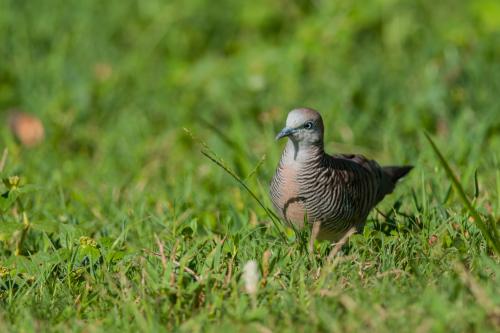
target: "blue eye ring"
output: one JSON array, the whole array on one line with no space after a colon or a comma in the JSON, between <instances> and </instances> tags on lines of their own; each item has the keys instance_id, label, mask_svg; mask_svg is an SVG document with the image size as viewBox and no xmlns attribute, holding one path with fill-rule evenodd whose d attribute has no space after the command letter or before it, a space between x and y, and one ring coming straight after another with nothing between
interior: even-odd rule
<instances>
[{"instance_id":1,"label":"blue eye ring","mask_svg":"<svg viewBox=\"0 0 500 333\"><path fill-rule=\"evenodd\" d=\"M309 121L304 124L304 129L312 129L313 125L313 122Z\"/></svg>"}]
</instances>

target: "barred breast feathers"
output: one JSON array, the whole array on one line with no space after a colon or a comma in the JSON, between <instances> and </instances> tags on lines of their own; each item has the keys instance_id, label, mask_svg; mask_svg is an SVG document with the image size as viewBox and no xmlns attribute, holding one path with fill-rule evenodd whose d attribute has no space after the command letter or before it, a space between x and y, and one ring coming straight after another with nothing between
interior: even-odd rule
<instances>
[{"instance_id":1,"label":"barred breast feathers","mask_svg":"<svg viewBox=\"0 0 500 333\"><path fill-rule=\"evenodd\" d=\"M305 219L310 223L321 223L318 239L338 240L347 230L354 226L361 231L371 209L387 195L393 191L397 181L407 174L412 168L411 166L396 166L382 167L376 162L361 155L345 154L327 155L323 148L323 122L319 113L311 109L302 108L290 111L287 118L286 125L275 138L289 137L270 187L270 197L277 211L285 221L301 227Z\"/></svg>"},{"instance_id":2,"label":"barred breast feathers","mask_svg":"<svg viewBox=\"0 0 500 333\"><path fill-rule=\"evenodd\" d=\"M270 196L273 204L279 215L288 222L301 227L303 223L305 211L304 206L304 198L299 195L299 185L297 182L297 176L300 164L296 160L296 149L290 141L286 146L281 158L277 169L270 186Z\"/></svg>"}]
</instances>

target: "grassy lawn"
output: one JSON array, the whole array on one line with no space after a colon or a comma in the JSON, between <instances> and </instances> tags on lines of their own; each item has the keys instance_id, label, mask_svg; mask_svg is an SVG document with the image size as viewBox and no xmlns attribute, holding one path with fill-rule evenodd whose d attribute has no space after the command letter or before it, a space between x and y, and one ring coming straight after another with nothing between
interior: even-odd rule
<instances>
[{"instance_id":1,"label":"grassy lawn","mask_svg":"<svg viewBox=\"0 0 500 333\"><path fill-rule=\"evenodd\" d=\"M0 0L0 156L6 157L0 171L0 297L0 331L63 331L300 332L361 331L384 332L492 332L500 330L500 256L495 250L500 212L500 6L497 0L431 1L374 0L366 1L201 1ZM384 164L414 164L416 169L371 213L364 233L352 236L340 250L325 242L309 245L309 232L297 233L275 224L259 203L269 208L268 186L284 144L273 139L284 124L288 110L303 105L321 111L326 125L326 148L329 152L362 153ZM44 123L46 135L44 143L29 149L16 141L5 123L10 108L17 108L38 116ZM424 133L429 133L458 179L479 218L473 216ZM257 285L245 280L244 267L257 263ZM240 183L203 153L224 164L257 197L257 201Z\"/></svg>"}]
</instances>

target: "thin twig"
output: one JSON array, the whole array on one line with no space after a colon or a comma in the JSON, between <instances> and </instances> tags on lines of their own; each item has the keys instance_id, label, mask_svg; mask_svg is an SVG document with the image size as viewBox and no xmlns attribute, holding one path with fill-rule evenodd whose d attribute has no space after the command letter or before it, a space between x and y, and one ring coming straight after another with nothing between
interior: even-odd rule
<instances>
[{"instance_id":1,"label":"thin twig","mask_svg":"<svg viewBox=\"0 0 500 333\"><path fill-rule=\"evenodd\" d=\"M500 327L500 307L496 306L496 305L487 294L485 290L481 287L470 273L462 263L458 262L454 265L454 269L464 285L469 289L471 293L474 297L478 305L483 308L488 315L488 317L492 323L496 327Z\"/></svg>"},{"instance_id":2,"label":"thin twig","mask_svg":"<svg viewBox=\"0 0 500 333\"><path fill-rule=\"evenodd\" d=\"M196 272L189 268L185 266L182 266L178 261L174 260L172 260L173 265L177 268L182 268L186 273L190 275L198 282L202 282L203 280L204 279L200 276L196 274ZM158 256L156 257L161 257L161 254L147 249L143 249L143 251L151 255Z\"/></svg>"},{"instance_id":3,"label":"thin twig","mask_svg":"<svg viewBox=\"0 0 500 333\"><path fill-rule=\"evenodd\" d=\"M164 249L163 245L156 234L155 235L155 239L159 248L160 256L162 264L164 270L166 270L167 264L167 262L166 257L164 253Z\"/></svg>"},{"instance_id":4,"label":"thin twig","mask_svg":"<svg viewBox=\"0 0 500 333\"><path fill-rule=\"evenodd\" d=\"M476 281L471 274L470 274L462 263L457 262L454 266L454 270L460 278L462 282L470 291L475 298L478 304L486 310L499 311L495 305L485 292Z\"/></svg>"},{"instance_id":5,"label":"thin twig","mask_svg":"<svg viewBox=\"0 0 500 333\"><path fill-rule=\"evenodd\" d=\"M170 259L171 261L175 261L177 249L179 243L179 239L177 239L173 247L170 255ZM175 281L176 276L174 271L171 272L170 281L170 285L174 287Z\"/></svg>"},{"instance_id":6,"label":"thin twig","mask_svg":"<svg viewBox=\"0 0 500 333\"><path fill-rule=\"evenodd\" d=\"M355 227L351 227L347 232L335 245L334 247L328 256L327 261L328 262L330 262L338 253L341 249L343 245L347 242L348 238L353 235L356 231L356 229Z\"/></svg>"},{"instance_id":7,"label":"thin twig","mask_svg":"<svg viewBox=\"0 0 500 333\"><path fill-rule=\"evenodd\" d=\"M314 245L314 241L316 240L320 230L321 224L321 222L315 222L314 224L313 222L313 227L311 233L309 245L309 253L311 254L313 253Z\"/></svg>"}]
</instances>

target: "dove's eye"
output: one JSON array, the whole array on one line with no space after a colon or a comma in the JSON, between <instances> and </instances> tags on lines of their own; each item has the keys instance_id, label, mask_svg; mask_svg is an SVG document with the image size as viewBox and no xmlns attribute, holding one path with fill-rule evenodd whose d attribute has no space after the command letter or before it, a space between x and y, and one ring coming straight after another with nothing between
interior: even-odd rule
<instances>
[{"instance_id":1,"label":"dove's eye","mask_svg":"<svg viewBox=\"0 0 500 333\"><path fill-rule=\"evenodd\" d=\"M313 127L313 123L310 121L309 121L305 123L304 128L307 129L311 129Z\"/></svg>"}]
</instances>

